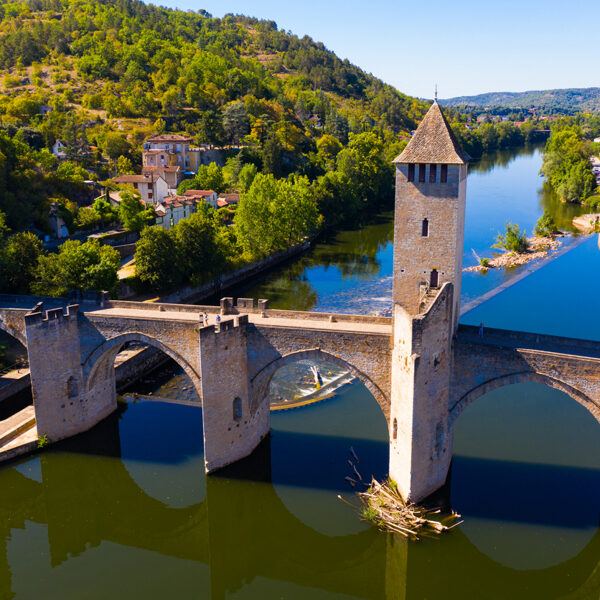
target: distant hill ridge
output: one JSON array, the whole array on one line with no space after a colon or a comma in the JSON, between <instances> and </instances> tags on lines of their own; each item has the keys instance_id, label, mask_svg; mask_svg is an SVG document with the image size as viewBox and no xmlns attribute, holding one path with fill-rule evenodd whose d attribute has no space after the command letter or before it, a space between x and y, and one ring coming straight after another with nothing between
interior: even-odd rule
<instances>
[{"instance_id":1,"label":"distant hill ridge","mask_svg":"<svg viewBox=\"0 0 600 600\"><path fill-rule=\"evenodd\" d=\"M563 112L569 114L577 112L600 112L600 87L594 87L590 88L576 88L541 90L533 90L522 92L493 92L470 96L462 96L440 100L440 104L448 106L457 106L464 105L479 108L498 107L519 109L533 109L551 112Z\"/></svg>"}]
</instances>

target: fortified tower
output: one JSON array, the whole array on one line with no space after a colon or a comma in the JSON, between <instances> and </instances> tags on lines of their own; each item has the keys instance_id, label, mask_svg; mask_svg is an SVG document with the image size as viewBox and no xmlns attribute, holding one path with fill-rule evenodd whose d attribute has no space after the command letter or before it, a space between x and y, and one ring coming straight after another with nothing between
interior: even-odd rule
<instances>
[{"instance_id":1,"label":"fortified tower","mask_svg":"<svg viewBox=\"0 0 600 600\"><path fill-rule=\"evenodd\" d=\"M421 500L444 484L450 463L452 439L447 423L451 360L451 343L459 314L465 213L467 168L470 157L459 145L436 100L405 149L394 161L396 165L395 228L393 286L394 347L393 351L390 438L390 475L397 483L405 498L415 501Z\"/></svg>"}]
</instances>

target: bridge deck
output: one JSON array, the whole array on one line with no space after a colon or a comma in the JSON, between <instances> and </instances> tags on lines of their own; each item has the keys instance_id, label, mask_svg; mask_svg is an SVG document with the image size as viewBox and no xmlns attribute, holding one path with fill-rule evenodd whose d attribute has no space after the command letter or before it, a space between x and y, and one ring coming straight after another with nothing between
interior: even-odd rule
<instances>
[{"instance_id":1,"label":"bridge deck","mask_svg":"<svg viewBox=\"0 0 600 600\"><path fill-rule=\"evenodd\" d=\"M267 327L350 333L392 336L392 324L373 323L362 321L339 321L331 322L327 320L273 317L269 316L264 317L259 314L247 313L240 314L248 314L249 322L259 327ZM198 312L154 311L140 309L108 308L83 313L87 316L92 318L97 317L123 319L134 319L187 322L194 323L199 323L199 315L202 311L200 306ZM208 325L216 324L216 314L208 314ZM233 319L232 315L221 317L225 320Z\"/></svg>"},{"instance_id":2,"label":"bridge deck","mask_svg":"<svg viewBox=\"0 0 600 600\"><path fill-rule=\"evenodd\" d=\"M484 327L483 336L479 336L479 328L475 326L460 325L457 334L457 342L479 345L495 346L516 349L530 350L582 357L600 359L600 341L586 340L564 337Z\"/></svg>"}]
</instances>

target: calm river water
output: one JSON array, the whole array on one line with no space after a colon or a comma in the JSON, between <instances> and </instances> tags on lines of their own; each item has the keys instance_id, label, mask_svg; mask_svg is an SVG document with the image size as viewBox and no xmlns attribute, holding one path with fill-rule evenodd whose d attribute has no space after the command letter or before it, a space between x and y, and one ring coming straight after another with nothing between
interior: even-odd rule
<instances>
[{"instance_id":1,"label":"calm river water","mask_svg":"<svg viewBox=\"0 0 600 600\"><path fill-rule=\"evenodd\" d=\"M450 494L451 506L463 515L464 524L439 539L413 543L379 532L359 519L355 510L338 499L338 493L354 505L353 491L345 482L351 445L360 458L359 468L364 478L384 476L387 468L387 427L376 402L359 382L342 387L332 399L302 409L272 413L272 437L248 461L217 476L204 477L201 409L146 401L126 404L93 431L0 469L0 598L287 598L452 599L479 598L597 598L600 592L600 426L587 412L563 393L534 384L509 386L490 393L468 408L456 423ZM260 284L239 291L240 296L271 298L272 307L384 313L390 309L393 216L387 213L362 230L336 233L295 263L267 276ZM600 254L597 237L593 237L467 314L463 322L600 339L597 299L600 295ZM572 215L541 190L539 149L497 155L473 166L469 175L465 264L475 263L473 252L488 256L497 231L510 219L531 231L544 206L549 206L564 226ZM473 299L515 273L464 274L464 299ZM186 384L177 377L164 383L146 383L158 395L187 395Z\"/></svg>"}]
</instances>

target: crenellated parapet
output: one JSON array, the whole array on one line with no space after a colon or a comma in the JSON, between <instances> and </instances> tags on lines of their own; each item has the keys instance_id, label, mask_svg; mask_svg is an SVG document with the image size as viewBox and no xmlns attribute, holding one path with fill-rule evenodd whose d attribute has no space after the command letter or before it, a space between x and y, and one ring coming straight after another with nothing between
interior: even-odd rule
<instances>
[{"instance_id":1,"label":"crenellated parapet","mask_svg":"<svg viewBox=\"0 0 600 600\"><path fill-rule=\"evenodd\" d=\"M79 312L79 304L70 304L64 310L62 307L51 309L45 311L42 302L39 302L29 313L25 315L25 322L27 327L42 326L47 326L56 322L63 321L67 321L70 319L76 319Z\"/></svg>"}]
</instances>

